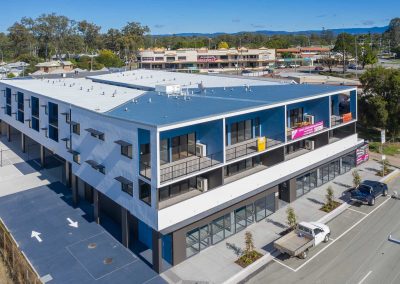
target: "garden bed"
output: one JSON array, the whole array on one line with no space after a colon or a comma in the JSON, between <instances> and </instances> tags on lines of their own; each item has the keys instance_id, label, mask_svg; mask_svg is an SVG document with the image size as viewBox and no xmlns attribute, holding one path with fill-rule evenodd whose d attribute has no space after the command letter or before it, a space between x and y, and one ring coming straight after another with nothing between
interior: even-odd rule
<instances>
[{"instance_id":1,"label":"garden bed","mask_svg":"<svg viewBox=\"0 0 400 284\"><path fill-rule=\"evenodd\" d=\"M341 205L342 203L336 201L332 201L332 203L330 205L326 204L321 207L320 210L324 212L329 213Z\"/></svg>"},{"instance_id":2,"label":"garden bed","mask_svg":"<svg viewBox=\"0 0 400 284\"><path fill-rule=\"evenodd\" d=\"M263 256L262 254L254 250L255 251L253 251L246 255L242 255L239 259L234 262L244 268L253 263L257 260Z\"/></svg>"},{"instance_id":3,"label":"garden bed","mask_svg":"<svg viewBox=\"0 0 400 284\"><path fill-rule=\"evenodd\" d=\"M382 177L386 176L393 172L393 171L392 169L388 169L386 170L385 171L385 172L383 176L382 175L382 171L380 170L381 171L377 171L376 176Z\"/></svg>"}]
</instances>

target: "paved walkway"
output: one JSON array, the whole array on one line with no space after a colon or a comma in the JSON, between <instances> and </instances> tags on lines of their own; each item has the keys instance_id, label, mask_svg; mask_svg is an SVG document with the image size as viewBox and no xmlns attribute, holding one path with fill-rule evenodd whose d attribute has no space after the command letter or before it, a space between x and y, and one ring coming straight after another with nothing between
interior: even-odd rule
<instances>
[{"instance_id":1,"label":"paved walkway","mask_svg":"<svg viewBox=\"0 0 400 284\"><path fill-rule=\"evenodd\" d=\"M244 230L238 233L216 245L210 247L180 264L163 273L162 276L170 283L188 282L205 283L222 283L243 269L233 262L238 258L241 250L244 246L244 235L246 231L250 231L253 235L256 250L264 254L270 253L273 249L273 241L280 237L279 233L287 228L286 221L286 205L265 219L248 227ZM335 199L339 200L344 197L344 192L352 186L352 170L319 187L290 204L294 209L299 221L316 221L327 214L318 209L325 203L326 188L331 185L334 191ZM359 172L362 179L379 180L381 177L375 175L381 166L375 161L370 161L358 167Z\"/></svg>"}]
</instances>

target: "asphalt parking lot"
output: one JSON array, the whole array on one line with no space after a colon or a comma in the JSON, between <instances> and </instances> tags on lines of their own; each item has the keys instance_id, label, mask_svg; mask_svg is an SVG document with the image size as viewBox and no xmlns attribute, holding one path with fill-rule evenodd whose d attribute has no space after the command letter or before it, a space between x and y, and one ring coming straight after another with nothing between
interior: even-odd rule
<instances>
[{"instance_id":1,"label":"asphalt parking lot","mask_svg":"<svg viewBox=\"0 0 400 284\"><path fill-rule=\"evenodd\" d=\"M375 206L354 204L328 223L331 230L331 240L327 243L323 243L309 251L308 259L289 258L285 255L279 255L263 269L247 282L251 283L360 283L378 283L384 279L384 283L400 283L400 244L389 240L389 235L400 240L400 221L398 217L400 210L400 200L382 196L377 199ZM389 188L400 191L400 177L398 176L389 183Z\"/></svg>"},{"instance_id":2,"label":"asphalt parking lot","mask_svg":"<svg viewBox=\"0 0 400 284\"><path fill-rule=\"evenodd\" d=\"M70 191L57 181L46 186L42 186L5 196L0 198L0 217L6 225L21 249L26 255L39 275L50 283L166 283L162 278L140 259L111 236L104 228L92 221L90 216L80 209L74 209L71 205Z\"/></svg>"}]
</instances>

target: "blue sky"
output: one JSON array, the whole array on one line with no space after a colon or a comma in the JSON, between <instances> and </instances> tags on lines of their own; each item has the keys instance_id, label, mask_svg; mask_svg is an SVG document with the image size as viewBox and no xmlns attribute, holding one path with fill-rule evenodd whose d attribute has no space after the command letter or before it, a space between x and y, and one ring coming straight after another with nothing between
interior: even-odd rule
<instances>
[{"instance_id":1,"label":"blue sky","mask_svg":"<svg viewBox=\"0 0 400 284\"><path fill-rule=\"evenodd\" d=\"M121 28L127 21L137 21L149 26L153 34L168 34L186 32L230 32L264 30L283 30L292 31L324 28L328 29L337 28L383 26L387 25L390 19L400 15L400 1L390 0L344 0L328 1L324 0L312 1L296 1L288 0L284 1L254 0L195 0L149 0L145 1L129 0L115 0L111 1L99 0L0 0L0 31L4 31L17 20L24 16L35 17L43 13L55 13L65 15L72 19L79 20L85 19L99 24L105 32L110 27Z\"/></svg>"}]
</instances>

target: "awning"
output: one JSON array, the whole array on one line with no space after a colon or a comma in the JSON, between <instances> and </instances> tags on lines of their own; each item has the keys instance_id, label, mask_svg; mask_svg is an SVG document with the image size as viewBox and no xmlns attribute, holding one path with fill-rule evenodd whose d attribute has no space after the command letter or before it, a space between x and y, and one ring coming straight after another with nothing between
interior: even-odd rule
<instances>
[{"instance_id":1,"label":"awning","mask_svg":"<svg viewBox=\"0 0 400 284\"><path fill-rule=\"evenodd\" d=\"M69 115L69 112L64 112L62 113L60 114L62 115Z\"/></svg>"},{"instance_id":2,"label":"awning","mask_svg":"<svg viewBox=\"0 0 400 284\"><path fill-rule=\"evenodd\" d=\"M90 128L86 129L85 130L93 135L98 136L103 135L104 133L94 129Z\"/></svg>"},{"instance_id":3,"label":"awning","mask_svg":"<svg viewBox=\"0 0 400 284\"><path fill-rule=\"evenodd\" d=\"M119 145L124 147L127 146L132 146L132 144L128 142L121 140L116 140L118 141L114 141L114 143L119 144Z\"/></svg>"},{"instance_id":4,"label":"awning","mask_svg":"<svg viewBox=\"0 0 400 284\"><path fill-rule=\"evenodd\" d=\"M80 152L78 152L74 150L71 149L67 151L73 155L80 155Z\"/></svg>"},{"instance_id":5,"label":"awning","mask_svg":"<svg viewBox=\"0 0 400 284\"><path fill-rule=\"evenodd\" d=\"M115 180L119 181L121 184L127 184L125 185L133 184L133 182L129 180L124 177L120 176L116 177L115 176Z\"/></svg>"},{"instance_id":6,"label":"awning","mask_svg":"<svg viewBox=\"0 0 400 284\"><path fill-rule=\"evenodd\" d=\"M74 121L71 121L67 122L67 123L73 126L75 125L79 125L79 123Z\"/></svg>"},{"instance_id":7,"label":"awning","mask_svg":"<svg viewBox=\"0 0 400 284\"><path fill-rule=\"evenodd\" d=\"M42 130L48 130L48 128L47 127L43 127L43 128L40 129Z\"/></svg>"},{"instance_id":8,"label":"awning","mask_svg":"<svg viewBox=\"0 0 400 284\"><path fill-rule=\"evenodd\" d=\"M70 140L70 138L66 137L67 138L62 138L61 141L65 141L66 142Z\"/></svg>"},{"instance_id":9,"label":"awning","mask_svg":"<svg viewBox=\"0 0 400 284\"><path fill-rule=\"evenodd\" d=\"M86 163L87 163L93 168L97 170L106 168L102 165L93 160L87 160Z\"/></svg>"}]
</instances>

